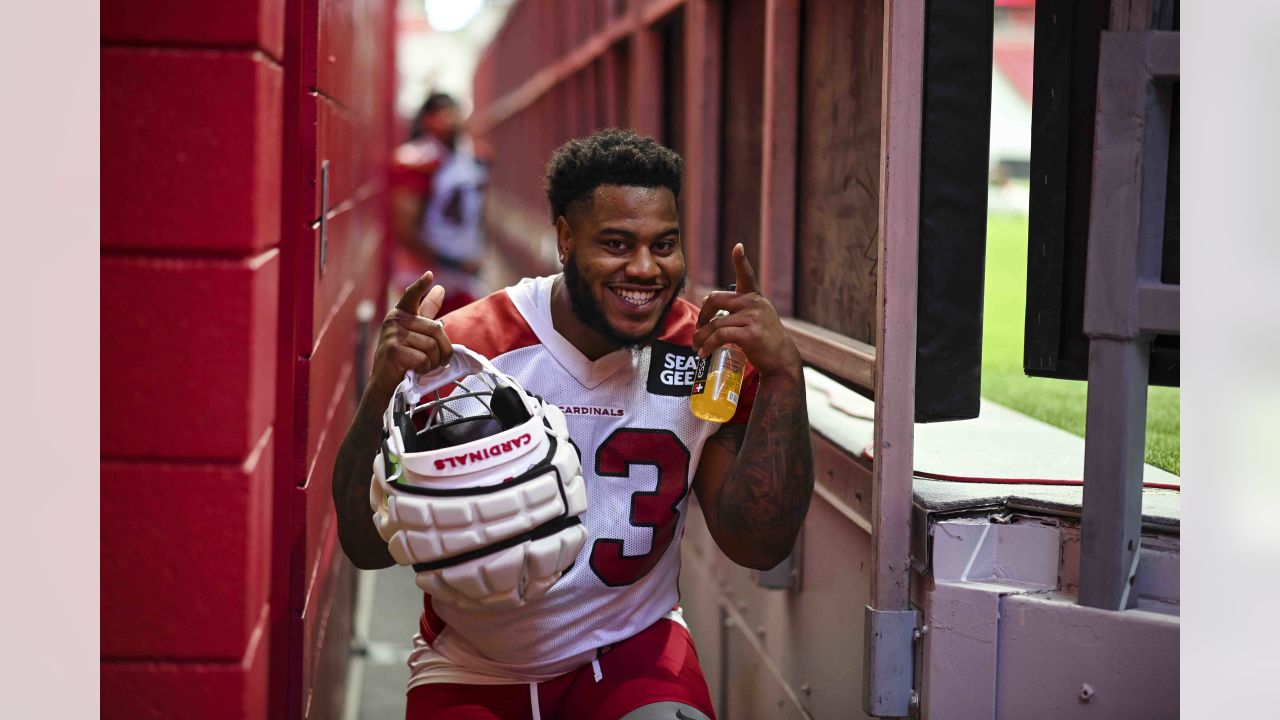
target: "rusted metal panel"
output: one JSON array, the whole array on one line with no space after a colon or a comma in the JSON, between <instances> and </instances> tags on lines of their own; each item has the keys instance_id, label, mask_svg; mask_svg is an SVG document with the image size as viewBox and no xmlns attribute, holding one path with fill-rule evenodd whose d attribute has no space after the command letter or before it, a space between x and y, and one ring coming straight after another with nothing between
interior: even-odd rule
<instances>
[{"instance_id":1,"label":"rusted metal panel","mask_svg":"<svg viewBox=\"0 0 1280 720\"><path fill-rule=\"evenodd\" d=\"M630 97L629 86L629 66L631 61L628 43L619 43L610 49L607 55L610 72L610 79L612 102L610 126L620 126L624 125L629 112L629 101Z\"/></svg>"},{"instance_id":2,"label":"rusted metal panel","mask_svg":"<svg viewBox=\"0 0 1280 720\"><path fill-rule=\"evenodd\" d=\"M598 84L595 77L598 66L594 61L576 75L576 90L575 107L582 109L574 116L578 119L575 128L575 135L585 134L600 127L597 109Z\"/></svg>"},{"instance_id":3,"label":"rusted metal panel","mask_svg":"<svg viewBox=\"0 0 1280 720\"><path fill-rule=\"evenodd\" d=\"M524 47L518 43L511 45L512 52L498 53L493 69L497 79L498 96L488 104L479 107L471 123L474 132L487 133L500 124L530 110L541 99L554 88L585 66L620 46L637 29L637 21L630 15L621 19L611 22L601 30L582 42L569 53L542 67L523 62L519 74L505 75L513 57L524 57L515 51ZM513 22L509 19L504 29L511 27ZM505 35L500 34L495 44Z\"/></svg>"},{"instance_id":4,"label":"rusted metal panel","mask_svg":"<svg viewBox=\"0 0 1280 720\"><path fill-rule=\"evenodd\" d=\"M607 53L593 62L594 70L593 74L595 85L595 104L593 110L599 127L610 127L616 124L611 113L613 104L611 71L609 57L611 56Z\"/></svg>"},{"instance_id":5,"label":"rusted metal panel","mask_svg":"<svg viewBox=\"0 0 1280 720\"><path fill-rule=\"evenodd\" d=\"M655 137L664 144L684 156L687 145L685 118L686 108L683 102L686 81L683 37L686 29L683 9L667 14L657 28L661 52L661 130ZM683 204L680 208L683 220L684 209Z\"/></svg>"},{"instance_id":6,"label":"rusted metal panel","mask_svg":"<svg viewBox=\"0 0 1280 720\"><path fill-rule=\"evenodd\" d=\"M686 7L684 43L684 96L681 100L684 107L685 132L683 206L683 245L692 285L710 285L714 283L714 267L709 260L714 259L719 218L717 213L719 150L718 135L720 120L721 34L722 11L716 0L691 0Z\"/></svg>"},{"instance_id":7,"label":"rusted metal panel","mask_svg":"<svg viewBox=\"0 0 1280 720\"><path fill-rule=\"evenodd\" d=\"M723 606L725 621L725 679L724 706L719 710L724 716L749 720L810 720L813 716L804 711L796 690L787 684L781 672L761 643L766 633L762 628L750 627L731 605Z\"/></svg>"},{"instance_id":8,"label":"rusted metal panel","mask_svg":"<svg viewBox=\"0 0 1280 720\"><path fill-rule=\"evenodd\" d=\"M861 692L859 665L862 639L861 607L869 600L871 547L869 516L871 472L867 466L816 434L814 440L817 487L804 527L804 551L797 556L804 585L783 591L760 588L754 572L733 564L716 548L700 512L690 512L682 547L685 566L681 584L681 601L698 647L699 657L721 717L778 717L778 700L783 700L782 711L788 712L794 696L802 712L814 718L863 717L855 712ZM738 684L755 681L767 684L768 688L740 689Z\"/></svg>"},{"instance_id":9,"label":"rusted metal panel","mask_svg":"<svg viewBox=\"0 0 1280 720\"><path fill-rule=\"evenodd\" d=\"M838 512L870 536L872 529L870 517L872 513L872 473L865 461L855 458L831 441L816 433L812 437L815 463L815 493Z\"/></svg>"},{"instance_id":10,"label":"rusted metal panel","mask_svg":"<svg viewBox=\"0 0 1280 720\"><path fill-rule=\"evenodd\" d=\"M667 17L685 3L685 0L644 0L643 4L640 8L640 16L642 23L649 24L665 21Z\"/></svg>"},{"instance_id":11,"label":"rusted metal panel","mask_svg":"<svg viewBox=\"0 0 1280 720\"><path fill-rule=\"evenodd\" d=\"M829 374L846 380L867 391L874 389L875 365L875 348L868 344L860 342L808 322L791 318L783 318L783 324L791 335L805 362Z\"/></svg>"},{"instance_id":12,"label":"rusted metal panel","mask_svg":"<svg viewBox=\"0 0 1280 720\"><path fill-rule=\"evenodd\" d=\"M724 36L733 40L724 43L722 120L720 140L720 171L719 242L716 254L705 258L708 263L715 262L717 268L715 283L723 288L735 280L729 251L733 244L743 242L749 261L758 268L760 227L760 180L763 163L763 127L761 109L764 104L764 60L765 0L742 0L724 5Z\"/></svg>"},{"instance_id":13,"label":"rusted metal panel","mask_svg":"<svg viewBox=\"0 0 1280 720\"><path fill-rule=\"evenodd\" d=\"M796 150L797 133L800 21L800 4L798 0L767 0L765 12L762 143L760 244L758 272L762 290L781 315L791 315L793 310L796 203Z\"/></svg>"},{"instance_id":14,"label":"rusted metal panel","mask_svg":"<svg viewBox=\"0 0 1280 720\"><path fill-rule=\"evenodd\" d=\"M797 204L797 226L795 316L864 343L875 344L876 291L881 190L881 123L883 15L882 2L860 0L834 3L806 2L803 9Z\"/></svg>"},{"instance_id":15,"label":"rusted metal panel","mask_svg":"<svg viewBox=\"0 0 1280 720\"><path fill-rule=\"evenodd\" d=\"M779 717L860 718L862 622L861 609L869 599L871 564L871 535L851 514L849 509L869 501L870 472L837 449L819 457L819 481L828 491L816 494L803 527L805 550L800 556L802 589L772 590L758 587L754 572L735 565L722 555L709 535L700 512L691 512L685 531L681 599L720 718L775 718Z\"/></svg>"},{"instance_id":16,"label":"rusted metal panel","mask_svg":"<svg viewBox=\"0 0 1280 720\"><path fill-rule=\"evenodd\" d=\"M662 104L661 45L659 31L640 25L632 35L630 42L632 56L629 69L629 126L638 133L655 137L660 135L662 126Z\"/></svg>"}]
</instances>

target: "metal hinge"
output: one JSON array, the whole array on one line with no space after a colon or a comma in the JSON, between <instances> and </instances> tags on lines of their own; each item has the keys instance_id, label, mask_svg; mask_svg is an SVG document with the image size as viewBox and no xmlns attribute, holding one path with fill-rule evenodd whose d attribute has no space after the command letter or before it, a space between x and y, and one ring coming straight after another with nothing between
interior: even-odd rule
<instances>
[{"instance_id":1,"label":"metal hinge","mask_svg":"<svg viewBox=\"0 0 1280 720\"><path fill-rule=\"evenodd\" d=\"M876 717L905 717L914 715L918 711L919 697L914 687L915 674L916 646L922 635L919 630L920 614L917 610L896 611L878 610L867 605L865 615L864 707L866 714Z\"/></svg>"}]
</instances>

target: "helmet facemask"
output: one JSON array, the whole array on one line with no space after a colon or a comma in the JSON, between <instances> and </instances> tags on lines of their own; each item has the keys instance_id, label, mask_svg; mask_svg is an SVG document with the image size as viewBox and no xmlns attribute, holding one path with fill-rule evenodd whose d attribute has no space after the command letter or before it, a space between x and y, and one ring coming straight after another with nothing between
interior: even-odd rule
<instances>
[{"instance_id":1,"label":"helmet facemask","mask_svg":"<svg viewBox=\"0 0 1280 720\"><path fill-rule=\"evenodd\" d=\"M578 517L587 507L578 454L570 442L565 418L558 408L526 393L514 379L496 370L488 360L457 344L450 364L426 376L407 375L384 415L384 447L375 461L371 497L375 523L398 563L415 567L419 586L439 600L466 606L515 606L546 592L575 558L587 534Z\"/></svg>"}]
</instances>

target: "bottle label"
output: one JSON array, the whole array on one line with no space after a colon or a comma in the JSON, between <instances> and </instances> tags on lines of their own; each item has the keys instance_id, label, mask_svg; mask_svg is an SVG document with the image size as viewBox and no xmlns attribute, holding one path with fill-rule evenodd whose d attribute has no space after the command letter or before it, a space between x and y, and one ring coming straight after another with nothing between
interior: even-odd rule
<instances>
[{"instance_id":1,"label":"bottle label","mask_svg":"<svg viewBox=\"0 0 1280 720\"><path fill-rule=\"evenodd\" d=\"M691 391L691 395L699 395L706 391L706 382L709 372L710 363L708 358L698 358L696 361L696 366L693 374Z\"/></svg>"}]
</instances>

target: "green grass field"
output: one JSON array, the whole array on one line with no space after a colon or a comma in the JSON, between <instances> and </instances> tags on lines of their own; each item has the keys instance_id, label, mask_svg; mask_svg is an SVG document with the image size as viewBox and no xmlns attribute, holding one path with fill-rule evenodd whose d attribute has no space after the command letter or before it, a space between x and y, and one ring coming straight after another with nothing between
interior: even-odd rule
<instances>
[{"instance_id":1,"label":"green grass field","mask_svg":"<svg viewBox=\"0 0 1280 720\"><path fill-rule=\"evenodd\" d=\"M1086 386L1084 382L1031 377L1023 373L1022 360L1026 279L1027 217L1010 214L991 214L988 222L983 351L982 393L985 397L1078 435L1084 436L1086 409ZM1180 475L1179 425L1180 389L1153 386L1149 391L1145 462Z\"/></svg>"}]
</instances>

